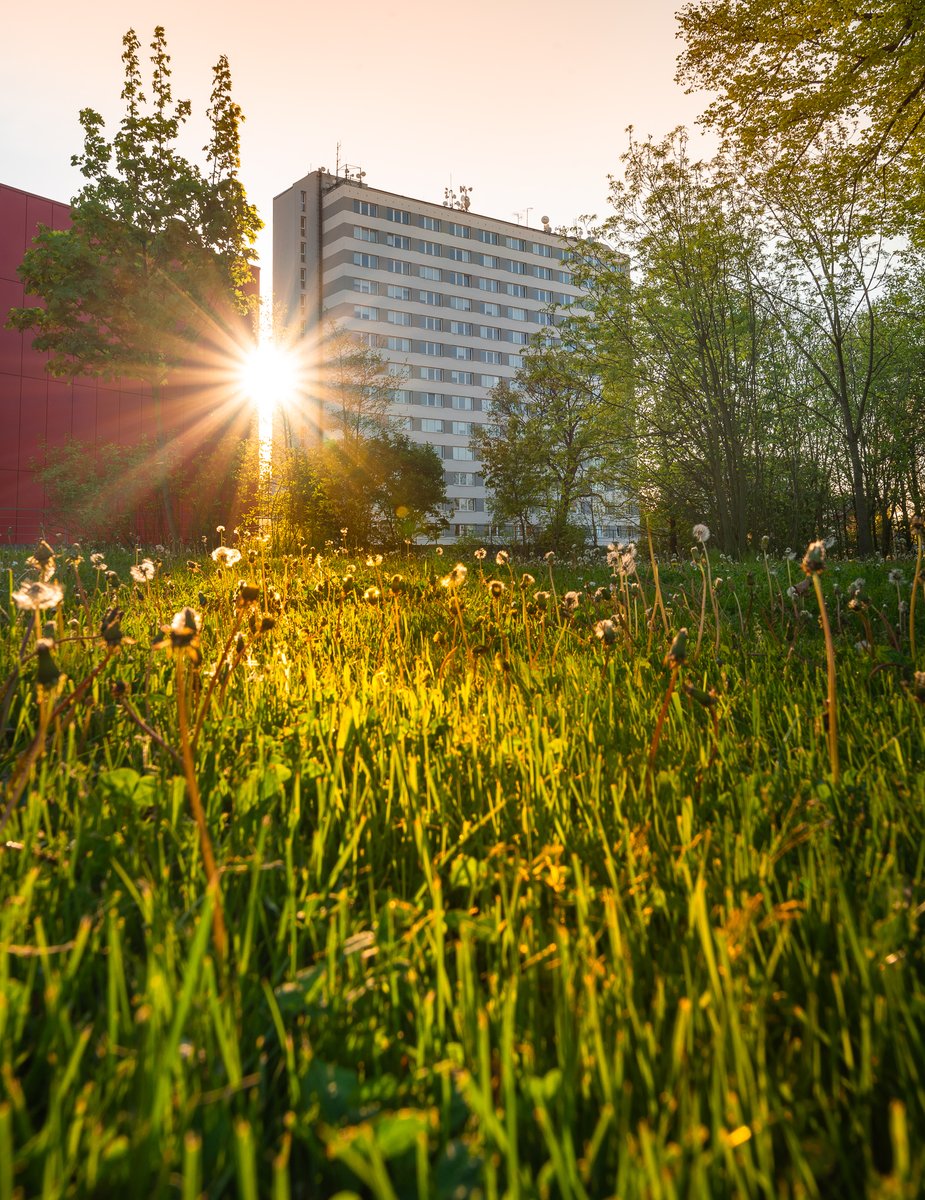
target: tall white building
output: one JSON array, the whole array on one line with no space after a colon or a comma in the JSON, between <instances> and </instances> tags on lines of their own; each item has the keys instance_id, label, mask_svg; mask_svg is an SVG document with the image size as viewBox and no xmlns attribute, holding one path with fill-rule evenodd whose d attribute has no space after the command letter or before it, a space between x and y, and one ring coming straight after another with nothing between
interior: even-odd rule
<instances>
[{"instance_id":1,"label":"tall white building","mask_svg":"<svg viewBox=\"0 0 925 1200\"><path fill-rule=\"evenodd\" d=\"M558 320L557 310L581 297L568 268L566 247L547 225L542 230L384 191L365 184L357 171L336 177L320 169L307 175L275 198L273 213L273 268L275 321L317 346L324 323L331 320L379 351L396 380L392 414L414 440L432 444L444 462L451 538L469 534L488 539L491 523L484 484L471 442L473 427L490 420L488 392L502 379L512 377L531 338ZM320 421L308 410L296 422L296 435L311 438Z\"/></svg>"}]
</instances>

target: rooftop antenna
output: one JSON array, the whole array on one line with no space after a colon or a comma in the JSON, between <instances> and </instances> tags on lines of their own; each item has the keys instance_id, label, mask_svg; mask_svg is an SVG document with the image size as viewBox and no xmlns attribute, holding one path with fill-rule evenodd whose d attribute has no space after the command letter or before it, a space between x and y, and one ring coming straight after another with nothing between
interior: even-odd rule
<instances>
[{"instance_id":1,"label":"rooftop antenna","mask_svg":"<svg viewBox=\"0 0 925 1200\"><path fill-rule=\"evenodd\" d=\"M544 232L550 234L552 230L549 217L544 215L541 218L542 227Z\"/></svg>"}]
</instances>

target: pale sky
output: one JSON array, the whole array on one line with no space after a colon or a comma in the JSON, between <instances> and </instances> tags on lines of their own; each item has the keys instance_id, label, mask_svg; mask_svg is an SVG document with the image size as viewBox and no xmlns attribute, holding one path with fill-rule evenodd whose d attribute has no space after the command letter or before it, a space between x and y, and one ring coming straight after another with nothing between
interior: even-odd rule
<instances>
[{"instance_id":1,"label":"pale sky","mask_svg":"<svg viewBox=\"0 0 925 1200\"><path fill-rule=\"evenodd\" d=\"M628 124L640 135L662 136L679 123L692 128L705 99L686 95L674 81L678 50L673 0L472 0L450 6L416 0L391 5L384 0L253 0L246 5L190 0L98 0L91 6L56 0L7 3L0 26L0 182L59 200L69 200L81 184L69 157L83 146L77 111L86 106L102 112L111 137L121 114L121 37L134 26L146 50L156 23L164 24L172 61L174 96L191 99L194 112L185 146L190 158L200 158L212 65L223 52L230 60L235 98L243 110L241 179L267 225L258 244L266 289L271 261L272 198L312 168L335 168L338 141L342 160L362 168L370 185L440 203L448 184L472 186L472 211L512 220L549 216L554 226L570 225L582 214L607 212L607 175L618 173Z\"/></svg>"}]
</instances>

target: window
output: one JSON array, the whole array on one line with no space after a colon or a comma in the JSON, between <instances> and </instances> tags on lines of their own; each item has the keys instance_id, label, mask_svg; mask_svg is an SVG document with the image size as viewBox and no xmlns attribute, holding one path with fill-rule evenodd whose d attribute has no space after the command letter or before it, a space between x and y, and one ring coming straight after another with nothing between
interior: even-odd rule
<instances>
[{"instance_id":1,"label":"window","mask_svg":"<svg viewBox=\"0 0 925 1200\"><path fill-rule=\"evenodd\" d=\"M375 255L359 252L353 252L353 264L360 267L368 269L379 269L379 257Z\"/></svg>"},{"instance_id":2,"label":"window","mask_svg":"<svg viewBox=\"0 0 925 1200\"><path fill-rule=\"evenodd\" d=\"M499 257L489 254L483 254L481 257L482 266L492 269L500 269L501 261Z\"/></svg>"},{"instance_id":3,"label":"window","mask_svg":"<svg viewBox=\"0 0 925 1200\"><path fill-rule=\"evenodd\" d=\"M505 238L505 246L509 249L525 252L526 250L526 242L519 237L507 236Z\"/></svg>"},{"instance_id":4,"label":"window","mask_svg":"<svg viewBox=\"0 0 925 1200\"><path fill-rule=\"evenodd\" d=\"M454 435L471 436L473 428L473 423L468 421L461 421L455 420L451 422L451 431Z\"/></svg>"},{"instance_id":5,"label":"window","mask_svg":"<svg viewBox=\"0 0 925 1200\"><path fill-rule=\"evenodd\" d=\"M357 333L353 335L361 345L374 350L376 349L378 344L377 335L373 333Z\"/></svg>"},{"instance_id":6,"label":"window","mask_svg":"<svg viewBox=\"0 0 925 1200\"><path fill-rule=\"evenodd\" d=\"M393 377L399 377L404 378L406 374L406 369L402 364L398 363L386 362L386 374Z\"/></svg>"},{"instance_id":7,"label":"window","mask_svg":"<svg viewBox=\"0 0 925 1200\"><path fill-rule=\"evenodd\" d=\"M412 265L404 260L388 259L388 270L393 273L408 275L412 274Z\"/></svg>"},{"instance_id":8,"label":"window","mask_svg":"<svg viewBox=\"0 0 925 1200\"><path fill-rule=\"evenodd\" d=\"M457 321L449 321L449 330L452 335L459 336L472 336L472 331L473 327L469 322Z\"/></svg>"},{"instance_id":9,"label":"window","mask_svg":"<svg viewBox=\"0 0 925 1200\"><path fill-rule=\"evenodd\" d=\"M378 239L376 231L370 228L359 226L354 226L353 235L355 239L372 243L376 243Z\"/></svg>"},{"instance_id":10,"label":"window","mask_svg":"<svg viewBox=\"0 0 925 1200\"><path fill-rule=\"evenodd\" d=\"M421 227L428 230L440 233L441 225L440 219L432 216L422 215L421 220Z\"/></svg>"},{"instance_id":11,"label":"window","mask_svg":"<svg viewBox=\"0 0 925 1200\"><path fill-rule=\"evenodd\" d=\"M387 349L392 351L411 352L411 339L397 336L387 336L385 339L385 345Z\"/></svg>"},{"instance_id":12,"label":"window","mask_svg":"<svg viewBox=\"0 0 925 1200\"><path fill-rule=\"evenodd\" d=\"M461 411L472 411L474 406L473 398L468 396L463 396L455 395L450 398L452 408ZM470 378L467 382L471 382Z\"/></svg>"},{"instance_id":13,"label":"window","mask_svg":"<svg viewBox=\"0 0 925 1200\"><path fill-rule=\"evenodd\" d=\"M554 323L552 315L546 312L539 312L534 314L534 318L537 323L542 326L552 326Z\"/></svg>"},{"instance_id":14,"label":"window","mask_svg":"<svg viewBox=\"0 0 925 1200\"><path fill-rule=\"evenodd\" d=\"M500 285L498 280L493 278L480 278L478 282L479 289L485 291L495 293L500 291Z\"/></svg>"},{"instance_id":15,"label":"window","mask_svg":"<svg viewBox=\"0 0 925 1200\"><path fill-rule=\"evenodd\" d=\"M378 284L372 280L363 278L353 279L353 290L362 293L370 295L374 295L378 294Z\"/></svg>"},{"instance_id":16,"label":"window","mask_svg":"<svg viewBox=\"0 0 925 1200\"><path fill-rule=\"evenodd\" d=\"M526 298L527 293L525 286L521 284L507 283L505 286L505 291L507 295L520 298Z\"/></svg>"},{"instance_id":17,"label":"window","mask_svg":"<svg viewBox=\"0 0 925 1200\"><path fill-rule=\"evenodd\" d=\"M300 190L300 199L301 211L304 212L306 211L307 194L305 190Z\"/></svg>"},{"instance_id":18,"label":"window","mask_svg":"<svg viewBox=\"0 0 925 1200\"><path fill-rule=\"evenodd\" d=\"M514 330L509 332L509 340L514 344L524 346L528 344L528 334L524 331Z\"/></svg>"},{"instance_id":19,"label":"window","mask_svg":"<svg viewBox=\"0 0 925 1200\"><path fill-rule=\"evenodd\" d=\"M443 398L441 394L430 392L421 392L419 398L419 402L422 406L433 407L443 407Z\"/></svg>"},{"instance_id":20,"label":"window","mask_svg":"<svg viewBox=\"0 0 925 1200\"><path fill-rule=\"evenodd\" d=\"M378 308L362 305L354 305L354 318L364 320L378 320Z\"/></svg>"},{"instance_id":21,"label":"window","mask_svg":"<svg viewBox=\"0 0 925 1200\"><path fill-rule=\"evenodd\" d=\"M306 272L305 268L300 268L300 287L304 290L306 283Z\"/></svg>"},{"instance_id":22,"label":"window","mask_svg":"<svg viewBox=\"0 0 925 1200\"><path fill-rule=\"evenodd\" d=\"M433 256L442 256L442 249L439 243L427 240L419 242L419 252Z\"/></svg>"},{"instance_id":23,"label":"window","mask_svg":"<svg viewBox=\"0 0 925 1200\"><path fill-rule=\"evenodd\" d=\"M519 260L510 260L508 268L511 273L518 274L525 274L525 264Z\"/></svg>"},{"instance_id":24,"label":"window","mask_svg":"<svg viewBox=\"0 0 925 1200\"><path fill-rule=\"evenodd\" d=\"M479 360L485 364L494 365L501 365L502 361L502 355L500 351L486 350L479 351Z\"/></svg>"},{"instance_id":25,"label":"window","mask_svg":"<svg viewBox=\"0 0 925 1200\"><path fill-rule=\"evenodd\" d=\"M475 461L475 452L467 446L457 446L450 447L450 458L457 461Z\"/></svg>"},{"instance_id":26,"label":"window","mask_svg":"<svg viewBox=\"0 0 925 1200\"><path fill-rule=\"evenodd\" d=\"M471 254L469 250L464 248L451 247L446 250L446 256L455 261L467 263L471 262Z\"/></svg>"},{"instance_id":27,"label":"window","mask_svg":"<svg viewBox=\"0 0 925 1200\"><path fill-rule=\"evenodd\" d=\"M409 250L412 248L412 242L410 237L401 234L387 233L385 237L386 244L394 248Z\"/></svg>"},{"instance_id":28,"label":"window","mask_svg":"<svg viewBox=\"0 0 925 1200\"><path fill-rule=\"evenodd\" d=\"M403 224L411 224L411 215L406 211L389 207L385 211L386 219L395 222Z\"/></svg>"},{"instance_id":29,"label":"window","mask_svg":"<svg viewBox=\"0 0 925 1200\"><path fill-rule=\"evenodd\" d=\"M442 332L443 324L442 319L438 317L428 315L423 318L423 328L430 331Z\"/></svg>"},{"instance_id":30,"label":"window","mask_svg":"<svg viewBox=\"0 0 925 1200\"><path fill-rule=\"evenodd\" d=\"M301 241L300 248L300 262L305 264L306 258L306 243Z\"/></svg>"},{"instance_id":31,"label":"window","mask_svg":"<svg viewBox=\"0 0 925 1200\"><path fill-rule=\"evenodd\" d=\"M557 300L560 305L567 306L571 305L577 298L567 293L558 293Z\"/></svg>"},{"instance_id":32,"label":"window","mask_svg":"<svg viewBox=\"0 0 925 1200\"><path fill-rule=\"evenodd\" d=\"M448 299L448 306L456 310L467 312L471 311L472 303L468 297L450 296Z\"/></svg>"},{"instance_id":33,"label":"window","mask_svg":"<svg viewBox=\"0 0 925 1200\"><path fill-rule=\"evenodd\" d=\"M470 347L457 345L450 348L450 352L449 356L457 360L467 361L471 359L472 355Z\"/></svg>"},{"instance_id":34,"label":"window","mask_svg":"<svg viewBox=\"0 0 925 1200\"><path fill-rule=\"evenodd\" d=\"M553 273L550 268L543 266L535 266L533 272L536 278L549 281L553 279Z\"/></svg>"},{"instance_id":35,"label":"window","mask_svg":"<svg viewBox=\"0 0 925 1200\"><path fill-rule=\"evenodd\" d=\"M414 402L414 393L407 389L394 389L391 394L391 398L394 403L411 404Z\"/></svg>"},{"instance_id":36,"label":"window","mask_svg":"<svg viewBox=\"0 0 925 1200\"><path fill-rule=\"evenodd\" d=\"M499 317L501 316L501 306L495 302L480 302L480 311L486 316Z\"/></svg>"},{"instance_id":37,"label":"window","mask_svg":"<svg viewBox=\"0 0 925 1200\"><path fill-rule=\"evenodd\" d=\"M523 367L523 356L519 354L512 354L514 353L508 355L508 363L510 367L518 369Z\"/></svg>"},{"instance_id":38,"label":"window","mask_svg":"<svg viewBox=\"0 0 925 1200\"><path fill-rule=\"evenodd\" d=\"M458 286L467 287L471 286L471 276L465 273L451 270L446 272L446 281L451 284Z\"/></svg>"},{"instance_id":39,"label":"window","mask_svg":"<svg viewBox=\"0 0 925 1200\"><path fill-rule=\"evenodd\" d=\"M498 327L481 325L479 328L479 336L485 339L492 340L501 340L501 331Z\"/></svg>"},{"instance_id":40,"label":"window","mask_svg":"<svg viewBox=\"0 0 925 1200\"><path fill-rule=\"evenodd\" d=\"M501 382L501 377L496 375L482 374L480 378L482 387L489 389L496 387ZM486 410L486 403L488 402L483 401L483 410Z\"/></svg>"},{"instance_id":41,"label":"window","mask_svg":"<svg viewBox=\"0 0 925 1200\"><path fill-rule=\"evenodd\" d=\"M471 472L448 472L446 475L446 482L448 486L465 487L477 486L477 477L475 473Z\"/></svg>"},{"instance_id":42,"label":"window","mask_svg":"<svg viewBox=\"0 0 925 1200\"><path fill-rule=\"evenodd\" d=\"M300 217L300 234L303 239L306 235L307 228L306 225L306 218L304 215Z\"/></svg>"},{"instance_id":43,"label":"window","mask_svg":"<svg viewBox=\"0 0 925 1200\"><path fill-rule=\"evenodd\" d=\"M457 385L472 385L473 381L473 373L469 371L453 369L449 371L449 381ZM455 399L460 399L462 398L455 397L453 407L472 407L471 402L468 405L462 406L455 404Z\"/></svg>"},{"instance_id":44,"label":"window","mask_svg":"<svg viewBox=\"0 0 925 1200\"><path fill-rule=\"evenodd\" d=\"M477 511L476 504L476 499L473 497L465 497L457 499L456 506L459 512L473 512Z\"/></svg>"},{"instance_id":45,"label":"window","mask_svg":"<svg viewBox=\"0 0 925 1200\"><path fill-rule=\"evenodd\" d=\"M419 369L419 375L422 380L435 382L439 382L443 380L443 369L439 367L423 366Z\"/></svg>"},{"instance_id":46,"label":"window","mask_svg":"<svg viewBox=\"0 0 925 1200\"><path fill-rule=\"evenodd\" d=\"M485 244L494 245L499 245L499 235L495 232L488 230L481 229L479 232L479 240Z\"/></svg>"},{"instance_id":47,"label":"window","mask_svg":"<svg viewBox=\"0 0 925 1200\"><path fill-rule=\"evenodd\" d=\"M537 255L545 257L552 257L552 248L547 244L543 244L534 242L532 245L532 252Z\"/></svg>"},{"instance_id":48,"label":"window","mask_svg":"<svg viewBox=\"0 0 925 1200\"><path fill-rule=\"evenodd\" d=\"M405 286L399 285L387 285L387 294L389 298L406 301L410 301L412 297L411 289Z\"/></svg>"},{"instance_id":49,"label":"window","mask_svg":"<svg viewBox=\"0 0 925 1200\"><path fill-rule=\"evenodd\" d=\"M418 291L418 303L427 304L433 306L439 306L441 303L441 295L432 291L422 291Z\"/></svg>"},{"instance_id":50,"label":"window","mask_svg":"<svg viewBox=\"0 0 925 1200\"><path fill-rule=\"evenodd\" d=\"M354 199L353 204L353 211L358 214L370 217L378 217L378 205L362 200Z\"/></svg>"},{"instance_id":51,"label":"window","mask_svg":"<svg viewBox=\"0 0 925 1200\"><path fill-rule=\"evenodd\" d=\"M422 351L425 355L432 356L443 356L444 350L442 343L430 341L424 341L422 344Z\"/></svg>"},{"instance_id":52,"label":"window","mask_svg":"<svg viewBox=\"0 0 925 1200\"><path fill-rule=\"evenodd\" d=\"M389 310L386 314L386 321L394 325L409 326L412 324L412 319L411 314L403 311L393 310Z\"/></svg>"},{"instance_id":53,"label":"window","mask_svg":"<svg viewBox=\"0 0 925 1200\"><path fill-rule=\"evenodd\" d=\"M433 281L441 281L441 272L439 268L427 266L419 266L418 271L419 277L425 279Z\"/></svg>"},{"instance_id":54,"label":"window","mask_svg":"<svg viewBox=\"0 0 925 1200\"><path fill-rule=\"evenodd\" d=\"M573 280L571 273L563 270L558 272L558 278L560 283L570 285L572 284Z\"/></svg>"},{"instance_id":55,"label":"window","mask_svg":"<svg viewBox=\"0 0 925 1200\"><path fill-rule=\"evenodd\" d=\"M510 319L521 321L527 321L527 313L526 309L518 307L510 307L508 310L508 315Z\"/></svg>"},{"instance_id":56,"label":"window","mask_svg":"<svg viewBox=\"0 0 925 1200\"><path fill-rule=\"evenodd\" d=\"M421 418L420 423L420 428L422 432L439 433L443 432L444 423L441 419L427 418Z\"/></svg>"},{"instance_id":57,"label":"window","mask_svg":"<svg viewBox=\"0 0 925 1200\"><path fill-rule=\"evenodd\" d=\"M393 427L406 430L412 430L412 418L408 415L394 415L389 417L389 422Z\"/></svg>"},{"instance_id":58,"label":"window","mask_svg":"<svg viewBox=\"0 0 925 1200\"><path fill-rule=\"evenodd\" d=\"M544 289L536 289L536 299L540 302L550 304L553 300L553 294L551 291Z\"/></svg>"},{"instance_id":59,"label":"window","mask_svg":"<svg viewBox=\"0 0 925 1200\"><path fill-rule=\"evenodd\" d=\"M448 222L447 227L447 233L453 236L464 238L470 238L470 229L468 226L454 222Z\"/></svg>"}]
</instances>

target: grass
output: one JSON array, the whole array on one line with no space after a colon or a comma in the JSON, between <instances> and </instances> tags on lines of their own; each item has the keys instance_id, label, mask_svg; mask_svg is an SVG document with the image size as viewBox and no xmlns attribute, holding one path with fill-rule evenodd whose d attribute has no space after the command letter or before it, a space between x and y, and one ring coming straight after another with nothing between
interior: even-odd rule
<instances>
[{"instance_id":1,"label":"grass","mask_svg":"<svg viewBox=\"0 0 925 1200\"><path fill-rule=\"evenodd\" d=\"M59 708L107 657L96 637L104 609L117 602L129 637L34 745L43 716L29 623L11 599L23 567L5 571L0 659L5 794L25 762L30 774L0 839L0 1200L111 1195L406 1198L920 1196L925 1165L925 719L898 604L910 591L887 583L887 564L831 564L822 577L838 663L840 782L833 781L825 729L826 653L813 594L786 595L801 575L790 563L714 564L719 630L703 598L701 566L660 564L666 630L649 570L595 602L581 574L555 569L555 597L539 608L533 594L551 584L545 563L522 589L520 567L470 563L466 582L444 589L445 560L271 559L232 569L167 561L150 584L132 584L126 556L113 558L115 593L82 565L83 604L70 567L52 659L67 676L49 688ZM201 667L181 650L150 650L155 634L186 604L201 614ZM189 749L219 883L210 888L183 762ZM664 655L682 625L691 633L650 766L653 735L673 672ZM259 602L236 611L233 590L240 575L258 588ZM186 738L178 723L178 677L189 691ZM857 573L868 580L852 611L847 586ZM228 953L217 953L217 906L227 927ZM558 607L570 587L584 592L573 614ZM603 617L617 625L612 644L593 635Z\"/></svg>"}]
</instances>

